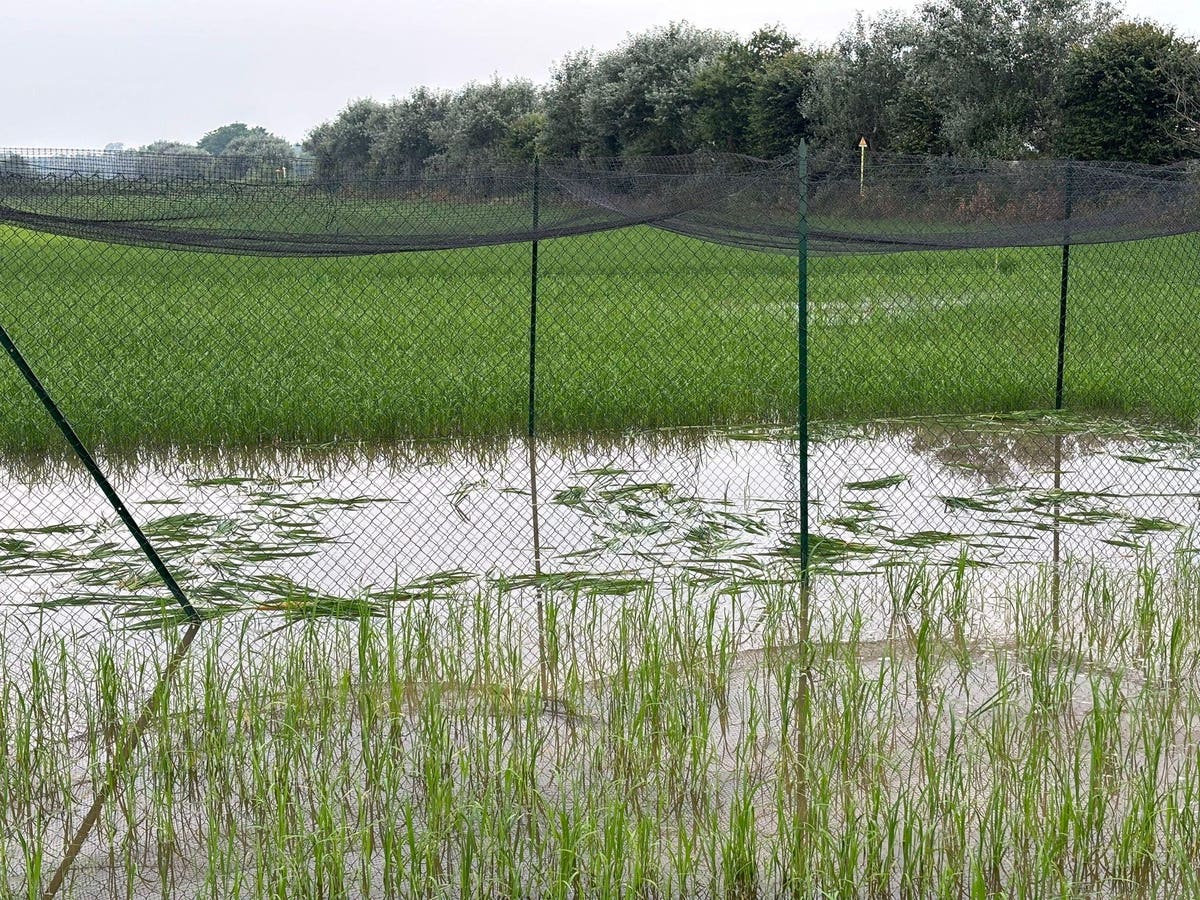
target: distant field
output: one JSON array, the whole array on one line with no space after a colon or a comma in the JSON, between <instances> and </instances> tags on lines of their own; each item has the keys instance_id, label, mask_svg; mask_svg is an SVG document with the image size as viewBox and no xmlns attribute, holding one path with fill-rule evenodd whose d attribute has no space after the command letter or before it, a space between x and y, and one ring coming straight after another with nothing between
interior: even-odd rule
<instances>
[{"instance_id":1,"label":"distant field","mask_svg":"<svg viewBox=\"0 0 1200 900\"><path fill-rule=\"evenodd\" d=\"M528 389L529 247L522 245L333 260L262 259L121 247L0 229L0 317L86 439L113 450L172 443L203 444L481 435L523 429ZM795 258L725 248L644 228L543 242L541 247L538 322L538 418L544 430L564 431L792 420L797 406ZM1059 296L1059 250L1048 249L815 258L810 265L812 415L824 419L1048 407L1053 404ZM1066 379L1066 404L1080 412L1131 411L1190 425L1200 413L1199 237L1073 249ZM10 452L59 450L62 441L6 359L0 367L0 448Z\"/></svg>"}]
</instances>

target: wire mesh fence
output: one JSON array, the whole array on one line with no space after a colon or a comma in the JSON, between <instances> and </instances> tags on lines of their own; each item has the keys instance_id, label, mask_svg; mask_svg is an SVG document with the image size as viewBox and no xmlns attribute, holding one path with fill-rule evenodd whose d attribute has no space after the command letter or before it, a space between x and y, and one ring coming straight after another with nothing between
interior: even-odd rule
<instances>
[{"instance_id":1,"label":"wire mesh fence","mask_svg":"<svg viewBox=\"0 0 1200 900\"><path fill-rule=\"evenodd\" d=\"M803 154L772 162L730 156L495 164L395 180L345 172L266 169L250 161L15 150L0 157L0 326L12 364L0 371L0 572L4 577L5 723L37 719L21 702L45 703L43 728L77 737L24 761L11 744L4 775L24 778L3 827L10 890L60 890L43 852L78 895L226 891L241 870L304 894L400 896L456 874L462 894L594 892L649 877L660 894L761 892L812 874L796 835L843 827L854 810L810 797L820 707L838 699L809 693L813 647L894 636L899 595L963 640L1010 635L1027 620L1005 600L1042 578L1057 602L1071 588L1072 561L1138 567L1147 555L1191 552L1200 506L1196 300L1200 287L1200 175L1188 168L1071 163L981 163L893 156L859 164ZM489 772L518 762L529 770L523 810L547 835L577 813L602 833L615 784L645 803L606 858L597 838L561 872L570 833L528 844L491 826ZM306 734L342 742L304 759L303 775L277 769ZM889 858L850 865L884 892L904 888ZM627 672L669 659L673 687L662 697ZM747 659L784 646L790 661L759 684ZM189 652L167 702L156 687L180 645ZM702 737L671 721L626 719L647 711L705 720ZM686 833L700 836L708 859L674 859ZM670 783L668 757L690 746L686 777ZM519 710L524 726L501 734L492 723ZM767 780L748 760L756 753L778 764ZM387 790L354 789L360 767ZM248 770L276 778L230 788ZM357 711L332 730L328 708ZM194 792L168 810L162 793ZM800 702L802 743L788 730ZM96 795L98 830L82 811ZM617 861L582 873L580 859Z\"/></svg>"}]
</instances>

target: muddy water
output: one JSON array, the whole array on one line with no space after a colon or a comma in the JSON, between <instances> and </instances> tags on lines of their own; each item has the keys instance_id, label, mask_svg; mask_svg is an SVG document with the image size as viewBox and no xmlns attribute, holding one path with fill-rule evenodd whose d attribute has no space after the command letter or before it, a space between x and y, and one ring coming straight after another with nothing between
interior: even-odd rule
<instances>
[{"instance_id":1,"label":"muddy water","mask_svg":"<svg viewBox=\"0 0 1200 900\"><path fill-rule=\"evenodd\" d=\"M367 448L352 446L239 455L166 453L141 459L101 460L128 505L200 608L219 610L296 606L336 612L351 604L384 605L417 595L446 594L492 580L529 583L536 574L562 587L620 595L650 580L680 576L707 583L796 577L799 529L797 444L780 431L677 431L538 445L534 457L538 492L534 507L528 444ZM817 429L809 460L814 557L821 578L860 577L909 559L1003 568L1064 558L1122 559L1191 545L1200 518L1200 444L1195 435L1039 417L969 419L902 421ZM65 464L36 471L15 464L0 470L0 589L5 604L117 610L134 614L158 607L166 593L101 496L78 468Z\"/></svg>"}]
</instances>

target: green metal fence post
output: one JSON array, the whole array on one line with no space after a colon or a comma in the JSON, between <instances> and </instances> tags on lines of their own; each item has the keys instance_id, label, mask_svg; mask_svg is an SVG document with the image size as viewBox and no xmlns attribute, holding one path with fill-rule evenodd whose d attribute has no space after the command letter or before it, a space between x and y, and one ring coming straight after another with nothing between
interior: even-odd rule
<instances>
[{"instance_id":1,"label":"green metal fence post","mask_svg":"<svg viewBox=\"0 0 1200 900\"><path fill-rule=\"evenodd\" d=\"M79 437L76 431L30 366L6 330L0 324L0 344L14 363L89 474L105 496L174 599L181 607L190 621L199 621L199 615L184 593L176 580Z\"/></svg>"},{"instance_id":2,"label":"green metal fence post","mask_svg":"<svg viewBox=\"0 0 1200 900\"><path fill-rule=\"evenodd\" d=\"M1064 241L1062 246L1060 276L1060 294L1055 401L1055 410L1062 410L1063 404L1066 336L1068 305L1069 271L1070 265L1070 233L1072 210L1072 163L1068 160L1065 164L1064 179Z\"/></svg>"},{"instance_id":3,"label":"green metal fence post","mask_svg":"<svg viewBox=\"0 0 1200 900\"><path fill-rule=\"evenodd\" d=\"M530 484L532 533L535 576L539 579L536 589L541 694L544 702L549 702L552 688L550 666L547 651L545 606L540 579L542 572L540 536L540 518L537 472L536 417L536 400L537 324L539 277L538 258L539 245L537 234L540 223L540 159L535 155L533 166L532 191L532 233L530 267L528 390L527 444Z\"/></svg>"},{"instance_id":4,"label":"green metal fence post","mask_svg":"<svg viewBox=\"0 0 1200 900\"><path fill-rule=\"evenodd\" d=\"M802 577L807 585L810 560L809 531L809 487L808 464L809 459L808 316L808 246L809 232L808 209L808 150L806 140L799 145L798 164L798 260L797 277L798 321L798 405L799 487L801 511L801 555Z\"/></svg>"},{"instance_id":5,"label":"green metal fence post","mask_svg":"<svg viewBox=\"0 0 1200 900\"><path fill-rule=\"evenodd\" d=\"M532 194L532 229L534 236L531 245L531 262L528 381L528 407L527 436L531 439L535 436L536 415L536 350L538 275L538 256L539 244L536 235L540 222L540 160L535 156L533 167Z\"/></svg>"},{"instance_id":6,"label":"green metal fence post","mask_svg":"<svg viewBox=\"0 0 1200 900\"><path fill-rule=\"evenodd\" d=\"M536 236L540 223L540 160L535 156L533 167L532 194L532 229L534 237L531 243L530 278L528 385L527 436L530 478L532 526L535 574L541 576L541 557L536 455L536 399L537 323L539 275L538 266L539 243Z\"/></svg>"}]
</instances>

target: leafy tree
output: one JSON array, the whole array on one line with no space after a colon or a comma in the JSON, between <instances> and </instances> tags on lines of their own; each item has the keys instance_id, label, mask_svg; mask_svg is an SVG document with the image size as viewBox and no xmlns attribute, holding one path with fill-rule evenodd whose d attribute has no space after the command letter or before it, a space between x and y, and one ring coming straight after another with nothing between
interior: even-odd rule
<instances>
[{"instance_id":1,"label":"leafy tree","mask_svg":"<svg viewBox=\"0 0 1200 900\"><path fill-rule=\"evenodd\" d=\"M469 84L451 98L445 114L435 130L435 134L443 146L443 162L452 165L460 164L483 152L504 151L509 145L510 135L515 124L536 110L539 96L532 82L524 79L505 81L496 78L489 82Z\"/></svg>"},{"instance_id":2,"label":"leafy tree","mask_svg":"<svg viewBox=\"0 0 1200 900\"><path fill-rule=\"evenodd\" d=\"M750 139L748 146L755 154L768 158L780 156L795 148L801 140L812 137L812 124L807 113L813 89L813 79L817 57L804 51L792 50L767 61L756 81L749 116Z\"/></svg>"},{"instance_id":3,"label":"leafy tree","mask_svg":"<svg viewBox=\"0 0 1200 900\"><path fill-rule=\"evenodd\" d=\"M514 127L527 131L533 120L526 118L538 109L538 92L528 80L494 81L468 85L454 95L419 88L406 98L386 105L366 98L349 104L336 118L313 129L302 146L312 155L318 177L333 178L343 175L380 175L393 177L417 174L435 160L440 168L459 166L482 153L511 151L537 138L512 134Z\"/></svg>"},{"instance_id":4,"label":"leafy tree","mask_svg":"<svg viewBox=\"0 0 1200 900\"><path fill-rule=\"evenodd\" d=\"M835 42L832 56L818 64L810 113L819 139L830 146L850 146L864 133L875 148L915 152L1017 157L1052 151L1061 111L1055 100L1065 60L1073 46L1088 42L1112 23L1114 8L1102 0L926 0L913 15L886 13L869 20L861 18Z\"/></svg>"},{"instance_id":5,"label":"leafy tree","mask_svg":"<svg viewBox=\"0 0 1200 900\"><path fill-rule=\"evenodd\" d=\"M525 114L510 124L502 145L505 154L517 160L532 161L539 151L541 134L546 125L546 114L541 111L534 111Z\"/></svg>"},{"instance_id":6,"label":"leafy tree","mask_svg":"<svg viewBox=\"0 0 1200 900\"><path fill-rule=\"evenodd\" d=\"M1060 113L1054 100L1069 48L1085 43L1111 25L1116 9L1104 0L928 0L918 9L909 81L918 80L920 92L906 101L910 113L920 96L936 101L941 137L952 152L1011 158L1051 151Z\"/></svg>"},{"instance_id":7,"label":"leafy tree","mask_svg":"<svg viewBox=\"0 0 1200 900\"><path fill-rule=\"evenodd\" d=\"M748 44L735 40L713 58L709 63L698 68L691 87L692 101L695 105L694 126L698 140L722 150L734 151L746 148L749 142L750 114L756 87L763 68L763 61L757 58Z\"/></svg>"},{"instance_id":8,"label":"leafy tree","mask_svg":"<svg viewBox=\"0 0 1200 900\"><path fill-rule=\"evenodd\" d=\"M373 173L387 177L410 177L418 175L424 168L427 160L446 149L441 139L440 130L450 103L450 95L420 87L403 100L394 101L386 112L386 128L373 142L371 152L371 169Z\"/></svg>"},{"instance_id":9,"label":"leafy tree","mask_svg":"<svg viewBox=\"0 0 1200 900\"><path fill-rule=\"evenodd\" d=\"M1182 129L1177 139L1182 149L1186 152L1200 155L1200 51L1194 45L1190 52L1182 52L1170 62L1168 74L1172 94L1175 98L1176 113L1182 121Z\"/></svg>"},{"instance_id":10,"label":"leafy tree","mask_svg":"<svg viewBox=\"0 0 1200 900\"><path fill-rule=\"evenodd\" d=\"M794 55L798 42L784 30L775 26L759 29L745 42L735 40L698 70L692 86L695 107L694 126L698 138L711 146L730 151L753 152L757 143L757 131L775 132L777 126L768 117L781 113L785 120L778 128L789 134L795 131L796 112L789 107L803 89L791 81L795 73L779 62ZM772 89L764 91L764 80L772 68ZM756 109L764 101L771 111ZM794 140L784 142L790 147Z\"/></svg>"},{"instance_id":11,"label":"leafy tree","mask_svg":"<svg viewBox=\"0 0 1200 900\"><path fill-rule=\"evenodd\" d=\"M928 86L921 83L919 77L912 77L902 85L889 105L887 117L889 124L889 149L895 152L913 154L942 154L948 152L949 146L943 135L944 120L942 106Z\"/></svg>"},{"instance_id":12,"label":"leafy tree","mask_svg":"<svg viewBox=\"0 0 1200 900\"><path fill-rule=\"evenodd\" d=\"M233 174L237 177L271 178L284 176L286 168L293 164L295 157L295 150L287 140L265 132L253 131L230 140L221 155L232 167Z\"/></svg>"},{"instance_id":13,"label":"leafy tree","mask_svg":"<svg viewBox=\"0 0 1200 900\"><path fill-rule=\"evenodd\" d=\"M861 136L866 136L873 148L890 150L893 112L904 85L915 78L913 57L922 38L919 23L912 18L895 13L885 13L871 20L858 16L853 27L843 33L830 51L814 60L811 79L812 91L805 108L818 143L828 147L849 148L855 146Z\"/></svg>"},{"instance_id":14,"label":"leafy tree","mask_svg":"<svg viewBox=\"0 0 1200 900\"><path fill-rule=\"evenodd\" d=\"M544 121L539 135L540 151L546 157L575 157L582 152L587 142L587 123L584 112L584 103L595 76L595 63L591 51L584 50L567 56L556 65L551 75L551 82L541 98Z\"/></svg>"},{"instance_id":15,"label":"leafy tree","mask_svg":"<svg viewBox=\"0 0 1200 900\"><path fill-rule=\"evenodd\" d=\"M763 27L753 32L746 45L753 58L759 61L763 65L791 54L799 48L800 44L798 40L781 26L777 24Z\"/></svg>"},{"instance_id":16,"label":"leafy tree","mask_svg":"<svg viewBox=\"0 0 1200 900\"><path fill-rule=\"evenodd\" d=\"M139 148L137 152L146 155L174 155L201 158L208 158L212 155L194 145L172 140L158 140Z\"/></svg>"},{"instance_id":17,"label":"leafy tree","mask_svg":"<svg viewBox=\"0 0 1200 900\"><path fill-rule=\"evenodd\" d=\"M1062 93L1063 121L1060 149L1069 156L1084 159L1121 159L1157 164L1181 157L1191 126L1180 108L1180 98L1174 80L1174 69L1197 55L1195 45L1156 25L1143 23L1120 23L1092 43L1073 52L1067 62Z\"/></svg>"},{"instance_id":18,"label":"leafy tree","mask_svg":"<svg viewBox=\"0 0 1200 900\"><path fill-rule=\"evenodd\" d=\"M361 99L352 102L334 119L317 126L303 142L303 149L312 154L316 173L319 178L326 179L365 174L370 170L374 145L386 131L390 123L389 108L373 99Z\"/></svg>"},{"instance_id":19,"label":"leafy tree","mask_svg":"<svg viewBox=\"0 0 1200 900\"><path fill-rule=\"evenodd\" d=\"M211 171L212 155L194 145L168 140L158 140L142 147L137 151L138 169L145 174L170 177L199 177L207 174Z\"/></svg>"},{"instance_id":20,"label":"leafy tree","mask_svg":"<svg viewBox=\"0 0 1200 900\"><path fill-rule=\"evenodd\" d=\"M675 23L630 37L620 48L597 58L593 80L582 105L587 138L584 151L606 157L624 154L668 154L689 152L701 144L691 126L696 105L692 85L699 70L729 47L733 40L728 34L695 28L685 23Z\"/></svg>"},{"instance_id":21,"label":"leafy tree","mask_svg":"<svg viewBox=\"0 0 1200 900\"><path fill-rule=\"evenodd\" d=\"M255 134L264 136L268 134L267 130L260 126L252 128L241 122L235 122L220 127L207 132L197 143L198 147L215 156L221 155L230 143L236 139L245 138Z\"/></svg>"}]
</instances>

